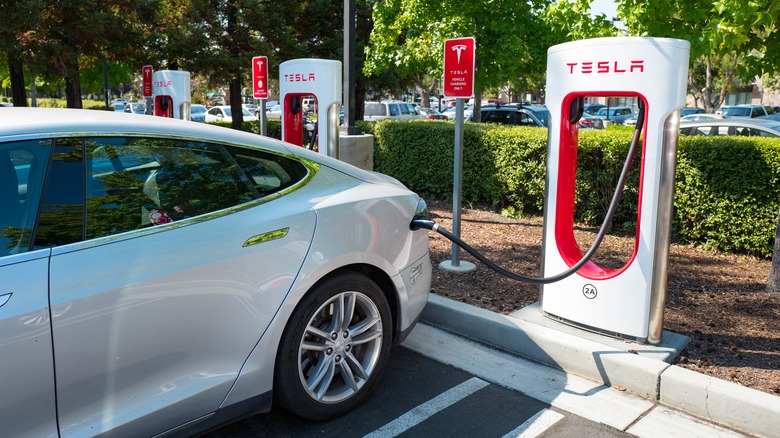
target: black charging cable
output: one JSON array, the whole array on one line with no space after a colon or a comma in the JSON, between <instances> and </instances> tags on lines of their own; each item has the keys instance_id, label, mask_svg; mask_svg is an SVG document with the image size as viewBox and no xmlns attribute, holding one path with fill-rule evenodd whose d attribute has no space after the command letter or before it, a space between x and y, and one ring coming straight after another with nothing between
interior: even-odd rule
<instances>
[{"instance_id":1,"label":"black charging cable","mask_svg":"<svg viewBox=\"0 0 780 438\"><path fill-rule=\"evenodd\" d=\"M638 100L639 109L636 125L631 144L606 216L591 247L583 256L580 261L567 270L551 277L533 277L520 274L507 270L488 259L464 241L426 217L415 216L410 225L410 229L415 230L423 228L436 232L455 243L488 267L508 278L519 281L534 284L547 284L559 281L575 273L587 263L593 256L602 242L617 209L630 168L637 150L644 123L644 101Z\"/></svg>"}]
</instances>

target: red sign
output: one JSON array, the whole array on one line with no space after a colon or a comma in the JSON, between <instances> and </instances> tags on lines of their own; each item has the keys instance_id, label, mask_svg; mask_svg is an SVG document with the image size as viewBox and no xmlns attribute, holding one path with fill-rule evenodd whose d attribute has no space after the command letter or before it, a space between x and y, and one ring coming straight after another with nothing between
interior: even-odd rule
<instances>
[{"instance_id":1,"label":"red sign","mask_svg":"<svg viewBox=\"0 0 780 438\"><path fill-rule=\"evenodd\" d=\"M143 67L142 71L143 87L142 85L143 91L143 97L152 97L152 65L147 65Z\"/></svg>"},{"instance_id":2,"label":"red sign","mask_svg":"<svg viewBox=\"0 0 780 438\"><path fill-rule=\"evenodd\" d=\"M268 58L264 56L259 56L252 59L253 94L254 98L261 99L268 99Z\"/></svg>"},{"instance_id":3,"label":"red sign","mask_svg":"<svg viewBox=\"0 0 780 438\"><path fill-rule=\"evenodd\" d=\"M472 37L466 37L446 40L444 46L444 97L468 98L474 95L475 48L475 39Z\"/></svg>"}]
</instances>

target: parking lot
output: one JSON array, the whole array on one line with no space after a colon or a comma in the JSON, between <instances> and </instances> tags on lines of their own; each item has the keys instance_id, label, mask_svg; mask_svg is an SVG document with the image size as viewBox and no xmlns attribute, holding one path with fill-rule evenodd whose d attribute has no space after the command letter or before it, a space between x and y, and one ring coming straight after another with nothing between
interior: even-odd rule
<instances>
[{"instance_id":1,"label":"parking lot","mask_svg":"<svg viewBox=\"0 0 780 438\"><path fill-rule=\"evenodd\" d=\"M395 348L380 386L368 402L349 415L327 422L313 422L302 420L275 406L270 413L252 417L225 427L208 435L211 438L254 436L273 437L380 437L401 436L408 437L461 436L498 437L549 437L567 435L582 437L617 437L630 436L613 427L587 419L498 384L490 383L491 375L476 375L432 359L414 350L419 350L419 342L430 343L429 348L442 348L442 338L426 336L431 327L421 326L422 332L412 337L410 344ZM473 354L475 345L451 336L448 350L461 351L474 360L480 361L480 354ZM513 377L520 383L527 379L539 380L538 375L519 372ZM561 382L548 382L549 391L554 393ZM493 368L493 364L485 362L483 368Z\"/></svg>"}]
</instances>

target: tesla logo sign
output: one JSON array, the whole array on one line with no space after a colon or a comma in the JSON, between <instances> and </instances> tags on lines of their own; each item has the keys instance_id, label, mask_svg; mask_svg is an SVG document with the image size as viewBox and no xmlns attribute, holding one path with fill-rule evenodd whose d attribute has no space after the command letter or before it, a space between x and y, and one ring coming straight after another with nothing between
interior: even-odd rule
<instances>
[{"instance_id":1,"label":"tesla logo sign","mask_svg":"<svg viewBox=\"0 0 780 438\"><path fill-rule=\"evenodd\" d=\"M142 82L143 96L146 97L152 97L152 65L147 65L142 67L142 78L143 84Z\"/></svg>"},{"instance_id":2,"label":"tesla logo sign","mask_svg":"<svg viewBox=\"0 0 780 438\"><path fill-rule=\"evenodd\" d=\"M474 95L475 42L474 37L466 37L446 40L444 47L444 97L450 97L466 98Z\"/></svg>"},{"instance_id":3,"label":"tesla logo sign","mask_svg":"<svg viewBox=\"0 0 780 438\"><path fill-rule=\"evenodd\" d=\"M574 74L578 73L587 74L598 73L596 74L615 73L644 73L644 60L633 60L628 63L622 63L618 61L581 62L581 63L574 62L570 63L566 63L570 74Z\"/></svg>"},{"instance_id":4,"label":"tesla logo sign","mask_svg":"<svg viewBox=\"0 0 780 438\"><path fill-rule=\"evenodd\" d=\"M264 56L259 56L252 59L253 94L253 97L257 99L268 99L268 59Z\"/></svg>"}]
</instances>

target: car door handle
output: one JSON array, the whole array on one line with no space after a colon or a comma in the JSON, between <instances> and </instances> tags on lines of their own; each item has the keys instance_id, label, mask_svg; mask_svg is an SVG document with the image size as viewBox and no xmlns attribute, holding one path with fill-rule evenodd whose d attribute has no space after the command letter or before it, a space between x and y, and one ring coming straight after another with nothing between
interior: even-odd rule
<instances>
[{"instance_id":1,"label":"car door handle","mask_svg":"<svg viewBox=\"0 0 780 438\"><path fill-rule=\"evenodd\" d=\"M4 306L10 299L12 295L12 293L6 293L8 294L0 295L0 307Z\"/></svg>"}]
</instances>

